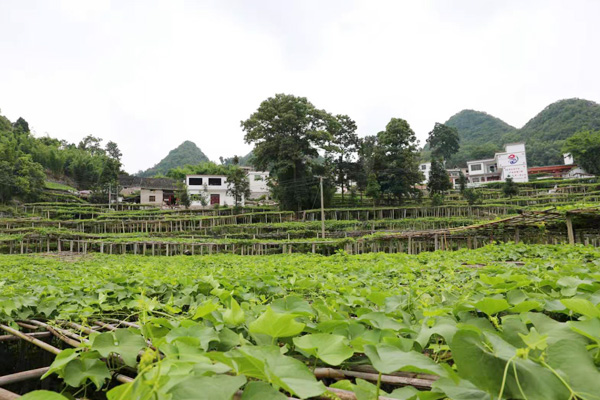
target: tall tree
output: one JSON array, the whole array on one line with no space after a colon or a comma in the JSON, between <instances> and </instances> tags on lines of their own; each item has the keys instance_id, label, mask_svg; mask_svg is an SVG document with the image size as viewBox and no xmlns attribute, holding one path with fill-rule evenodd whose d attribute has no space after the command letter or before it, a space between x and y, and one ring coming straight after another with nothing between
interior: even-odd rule
<instances>
[{"instance_id":1,"label":"tall tree","mask_svg":"<svg viewBox=\"0 0 600 400\"><path fill-rule=\"evenodd\" d=\"M30 133L30 130L29 125L27 121L21 117L19 117L15 123L13 125L13 129L15 133Z\"/></svg>"},{"instance_id":2,"label":"tall tree","mask_svg":"<svg viewBox=\"0 0 600 400\"><path fill-rule=\"evenodd\" d=\"M116 143L112 141L108 141L105 147L105 150L108 156L112 158L120 161L121 157L122 157L122 153L118 147L117 143Z\"/></svg>"},{"instance_id":3,"label":"tall tree","mask_svg":"<svg viewBox=\"0 0 600 400\"><path fill-rule=\"evenodd\" d=\"M328 142L333 140L327 129L332 117L328 112L318 109L304 97L282 94L278 94L260 103L259 109L246 120L241 122L241 126L245 133L245 142L254 144L254 166L259 169L270 171L270 176L275 180L274 195L279 201L282 209L297 210L311 207L318 191L318 181L314 175L328 173L327 168L318 164L319 150ZM325 194L333 193L329 187Z\"/></svg>"},{"instance_id":4,"label":"tall tree","mask_svg":"<svg viewBox=\"0 0 600 400\"><path fill-rule=\"evenodd\" d=\"M337 115L331 119L328 130L332 136L332 143L331 150L332 158L331 162L333 166L337 184L341 189L342 201L344 198L344 192L348 185L347 182L351 179L356 167L356 163L355 156L357 153L359 145L359 140L356 131L357 127L355 122L347 115Z\"/></svg>"},{"instance_id":5,"label":"tall tree","mask_svg":"<svg viewBox=\"0 0 600 400\"><path fill-rule=\"evenodd\" d=\"M419 156L417 152L417 140L414 132L406 120L398 118L392 118L385 130L377 134L377 145L374 152L375 171L383 193L393 197L401 202L408 198L416 196L418 190L414 186L424 179L418 167Z\"/></svg>"},{"instance_id":6,"label":"tall tree","mask_svg":"<svg viewBox=\"0 0 600 400\"><path fill-rule=\"evenodd\" d=\"M91 135L88 135L81 140L78 146L79 149L86 151L93 155L101 154L105 153L101 146L102 139Z\"/></svg>"},{"instance_id":7,"label":"tall tree","mask_svg":"<svg viewBox=\"0 0 600 400\"><path fill-rule=\"evenodd\" d=\"M250 183L246 171L238 166L239 162L239 156L233 156L233 167L230 168L227 174L227 194L234 198L234 206L237 208L244 199L250 197Z\"/></svg>"},{"instance_id":8,"label":"tall tree","mask_svg":"<svg viewBox=\"0 0 600 400\"><path fill-rule=\"evenodd\" d=\"M450 127L440 123L435 123L433 130L429 134L427 141L432 151L432 157L447 160L459 150L459 136L457 128Z\"/></svg>"},{"instance_id":9,"label":"tall tree","mask_svg":"<svg viewBox=\"0 0 600 400\"><path fill-rule=\"evenodd\" d=\"M437 159L433 159L431 163L431 169L428 182L428 188L431 194L439 194L443 195L446 191L452 188L452 184L448 174L444 167L443 161Z\"/></svg>"},{"instance_id":10,"label":"tall tree","mask_svg":"<svg viewBox=\"0 0 600 400\"><path fill-rule=\"evenodd\" d=\"M584 131L576 133L567 140L562 149L564 153L570 153L573 157L575 163L583 168L587 172L596 175L600 175L600 130L595 131Z\"/></svg>"}]
</instances>

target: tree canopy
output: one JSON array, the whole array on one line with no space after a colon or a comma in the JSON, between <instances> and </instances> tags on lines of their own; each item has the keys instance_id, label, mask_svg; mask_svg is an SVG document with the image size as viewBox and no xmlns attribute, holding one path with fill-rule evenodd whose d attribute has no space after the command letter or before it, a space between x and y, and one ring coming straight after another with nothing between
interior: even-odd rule
<instances>
[{"instance_id":1,"label":"tree canopy","mask_svg":"<svg viewBox=\"0 0 600 400\"><path fill-rule=\"evenodd\" d=\"M279 201L282 209L299 210L312 207L315 202L314 193L318 193L316 175L330 175L327 165L319 161L319 151L326 152L326 145L333 141L333 137L329 130L332 126L333 116L325 111L317 108L304 97L282 94L277 94L261 103L258 109L247 119L241 122L241 126L245 133L245 142L255 145L253 152L253 165L260 170L269 170L272 178L276 180L274 195ZM325 197L328 201L333 192L333 188L328 179Z\"/></svg>"},{"instance_id":2,"label":"tree canopy","mask_svg":"<svg viewBox=\"0 0 600 400\"><path fill-rule=\"evenodd\" d=\"M600 130L594 131L583 131L579 132L567 139L562 149L563 153L569 153L573 156L575 163L582 167L585 171L596 175L600 175Z\"/></svg>"}]
</instances>

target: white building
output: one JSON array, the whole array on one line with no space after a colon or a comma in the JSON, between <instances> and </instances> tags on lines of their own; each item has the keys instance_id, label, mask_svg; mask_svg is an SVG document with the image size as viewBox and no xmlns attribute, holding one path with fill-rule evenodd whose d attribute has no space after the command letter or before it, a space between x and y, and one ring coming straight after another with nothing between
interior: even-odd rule
<instances>
[{"instance_id":1,"label":"white building","mask_svg":"<svg viewBox=\"0 0 600 400\"><path fill-rule=\"evenodd\" d=\"M424 177L424 180L420 183L424 184L426 184L428 183L431 170L431 162L427 162L429 163L423 163L419 165L419 170L423 173Z\"/></svg>"},{"instance_id":2,"label":"white building","mask_svg":"<svg viewBox=\"0 0 600 400\"><path fill-rule=\"evenodd\" d=\"M187 175L185 182L192 200L192 206L201 206L202 202L201 198L205 199L207 205L214 205L219 204L221 207L226 205L231 206L235 205L235 200L233 196L227 194L228 185L226 175ZM268 185L269 173L264 171L253 171L247 168L245 168L248 177L250 189L250 199L256 199L264 196L268 199L270 191ZM239 205L244 206L245 200L243 197Z\"/></svg>"},{"instance_id":3,"label":"white building","mask_svg":"<svg viewBox=\"0 0 600 400\"><path fill-rule=\"evenodd\" d=\"M490 158L492 159L475 160L471 161L467 161L468 179L470 184L475 184L472 186L477 186L484 182L496 181L500 180L500 175L497 168L496 158Z\"/></svg>"},{"instance_id":4,"label":"white building","mask_svg":"<svg viewBox=\"0 0 600 400\"><path fill-rule=\"evenodd\" d=\"M500 181L505 181L508 176L512 178L514 182L528 182L528 174L526 154L525 147L525 143L513 143L505 145L505 152L495 154L495 158L498 168L501 173Z\"/></svg>"},{"instance_id":5,"label":"white building","mask_svg":"<svg viewBox=\"0 0 600 400\"><path fill-rule=\"evenodd\" d=\"M250 199L257 199L263 196L267 199L269 199L270 190L268 184L269 176L269 172L265 171L256 171L248 170L247 173L249 181L250 189Z\"/></svg>"},{"instance_id":6,"label":"white building","mask_svg":"<svg viewBox=\"0 0 600 400\"><path fill-rule=\"evenodd\" d=\"M225 175L186 175L186 183L192 202L192 206L202 206L202 202L199 198L205 198L207 205L218 205L223 206L228 205L230 206L235 205L235 199L231 196L227 194L227 179ZM244 199L242 199L241 206L244 203Z\"/></svg>"},{"instance_id":7,"label":"white building","mask_svg":"<svg viewBox=\"0 0 600 400\"><path fill-rule=\"evenodd\" d=\"M528 182L528 173L525 147L525 143L512 143L505 145L505 151L501 153L496 153L493 159L476 160L467 162L469 187L475 187L487 182L500 181L505 181L507 177L511 177L514 182Z\"/></svg>"}]
</instances>

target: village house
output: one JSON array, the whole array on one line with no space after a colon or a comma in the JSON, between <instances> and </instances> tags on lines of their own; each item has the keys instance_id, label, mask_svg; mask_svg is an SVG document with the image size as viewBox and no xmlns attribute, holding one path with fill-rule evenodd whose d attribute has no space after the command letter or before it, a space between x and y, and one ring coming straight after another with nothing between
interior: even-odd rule
<instances>
[{"instance_id":1,"label":"village house","mask_svg":"<svg viewBox=\"0 0 600 400\"><path fill-rule=\"evenodd\" d=\"M173 205L175 202L176 181L170 178L147 178L125 175L119 175L120 196L131 196L139 193L139 199L136 195L135 202L145 204L158 206L169 205Z\"/></svg>"},{"instance_id":2,"label":"village house","mask_svg":"<svg viewBox=\"0 0 600 400\"><path fill-rule=\"evenodd\" d=\"M192 175L186 175L185 182L192 201L191 206L217 205L222 206L235 204L235 199L231 196L227 194L227 177L224 175L205 175L196 174ZM244 205L244 199L243 198L240 205Z\"/></svg>"},{"instance_id":3,"label":"village house","mask_svg":"<svg viewBox=\"0 0 600 400\"><path fill-rule=\"evenodd\" d=\"M269 176L269 172L265 171L255 171L249 168L244 168L247 172L250 188L250 194L249 199L258 199L264 196L264 199L269 199L270 191L268 184Z\"/></svg>"}]
</instances>

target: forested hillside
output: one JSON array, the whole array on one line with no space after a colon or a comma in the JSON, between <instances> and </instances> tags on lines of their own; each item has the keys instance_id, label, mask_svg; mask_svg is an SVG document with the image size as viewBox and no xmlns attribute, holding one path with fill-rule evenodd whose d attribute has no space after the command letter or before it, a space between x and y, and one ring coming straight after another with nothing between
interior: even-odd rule
<instances>
[{"instance_id":1,"label":"forested hillside","mask_svg":"<svg viewBox=\"0 0 600 400\"><path fill-rule=\"evenodd\" d=\"M555 102L547 107L527 123L524 127L519 130L520 136L527 142L528 160L528 165L546 165L561 164L563 160L561 149L567 139L577 132L585 130L595 131L600 129L600 105L592 101L580 99L568 99Z\"/></svg>"},{"instance_id":2,"label":"forested hillside","mask_svg":"<svg viewBox=\"0 0 600 400\"><path fill-rule=\"evenodd\" d=\"M494 153L501 150L504 144L517 141L522 141L526 142L528 165L533 166L559 164L563 162L561 148L566 140L578 131L588 130L592 131L600 129L600 105L591 101L579 99L569 99L557 101L548 106L520 129L515 128L501 120L484 112L469 110L464 110L451 117L445 124L458 129L460 140L460 151L450 159L450 165L459 165L464 166L467 160L493 157ZM428 148L424 148L424 157L427 158Z\"/></svg>"},{"instance_id":3,"label":"forested hillside","mask_svg":"<svg viewBox=\"0 0 600 400\"><path fill-rule=\"evenodd\" d=\"M458 129L460 140L460 149L458 153L452 157L451 163L460 165L464 165L467 160L474 159L492 157L496 151L502 150L503 139L507 134L517 132L516 128L493 116L483 112L472 110L463 110L450 118L445 125Z\"/></svg>"},{"instance_id":4,"label":"forested hillside","mask_svg":"<svg viewBox=\"0 0 600 400\"><path fill-rule=\"evenodd\" d=\"M45 179L47 175L60 179L65 177L76 184L79 189L102 188L108 184L115 182L121 167L120 159L121 154L115 142L108 142L105 148L101 147L101 139L91 136L86 136L78 145L49 137L36 138L32 135L27 121L20 117L14 124L5 117L0 115L0 202L6 202L14 198L29 201L37 200L43 191Z\"/></svg>"},{"instance_id":5,"label":"forested hillside","mask_svg":"<svg viewBox=\"0 0 600 400\"><path fill-rule=\"evenodd\" d=\"M150 177L158 175L166 175L169 170L190 165L194 165L209 161L208 157L191 141L185 141L176 148L170 151L168 155L153 167L145 171L141 171L136 175L143 177Z\"/></svg>"}]
</instances>

